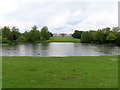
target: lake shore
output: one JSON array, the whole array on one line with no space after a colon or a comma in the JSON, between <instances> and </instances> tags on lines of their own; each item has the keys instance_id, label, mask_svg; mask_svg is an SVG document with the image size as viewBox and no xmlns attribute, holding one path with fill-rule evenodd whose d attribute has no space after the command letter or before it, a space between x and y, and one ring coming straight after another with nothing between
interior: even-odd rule
<instances>
[{"instance_id":1,"label":"lake shore","mask_svg":"<svg viewBox=\"0 0 120 90\"><path fill-rule=\"evenodd\" d=\"M48 42L80 42L80 39L77 39L70 36L54 36L50 38L51 39L46 41Z\"/></svg>"},{"instance_id":2,"label":"lake shore","mask_svg":"<svg viewBox=\"0 0 120 90\"><path fill-rule=\"evenodd\" d=\"M32 42L32 44L37 43L44 43L57 42L72 42L76 43L74 42L78 43L79 42L80 44L80 39L74 38L70 36L55 36L51 37L49 40L43 41L38 41ZM20 44L31 43L29 42L17 42L15 43L0 43L3 45L13 45Z\"/></svg>"},{"instance_id":3,"label":"lake shore","mask_svg":"<svg viewBox=\"0 0 120 90\"><path fill-rule=\"evenodd\" d=\"M77 56L69 57L43 57L25 56L4 56L2 57L3 75L3 88L117 88L118 86L118 56L81 56L75 57Z\"/></svg>"}]
</instances>

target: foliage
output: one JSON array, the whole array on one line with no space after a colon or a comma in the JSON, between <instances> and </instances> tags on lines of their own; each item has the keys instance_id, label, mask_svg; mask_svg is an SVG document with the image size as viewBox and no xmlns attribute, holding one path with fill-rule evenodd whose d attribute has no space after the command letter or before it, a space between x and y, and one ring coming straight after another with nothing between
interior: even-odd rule
<instances>
[{"instance_id":1,"label":"foliage","mask_svg":"<svg viewBox=\"0 0 120 90\"><path fill-rule=\"evenodd\" d=\"M41 30L41 40L44 40L42 41L50 39L50 35L51 36L49 32L47 27L45 25Z\"/></svg>"},{"instance_id":2,"label":"foliage","mask_svg":"<svg viewBox=\"0 0 120 90\"><path fill-rule=\"evenodd\" d=\"M40 33L37 26L36 25L32 27L32 29L28 34L28 42L34 42L40 39Z\"/></svg>"},{"instance_id":3,"label":"foliage","mask_svg":"<svg viewBox=\"0 0 120 90\"><path fill-rule=\"evenodd\" d=\"M22 35L17 39L17 42L26 42L26 38Z\"/></svg>"},{"instance_id":4,"label":"foliage","mask_svg":"<svg viewBox=\"0 0 120 90\"><path fill-rule=\"evenodd\" d=\"M10 32L8 40L12 41L10 42L15 42L19 37L21 34L19 31L19 29L15 27L12 27L11 30L11 32Z\"/></svg>"},{"instance_id":5,"label":"foliage","mask_svg":"<svg viewBox=\"0 0 120 90\"><path fill-rule=\"evenodd\" d=\"M83 32L81 36L81 40L79 40L83 43L91 43L91 39L92 39L90 32L86 31L88 32Z\"/></svg>"},{"instance_id":6,"label":"foliage","mask_svg":"<svg viewBox=\"0 0 120 90\"><path fill-rule=\"evenodd\" d=\"M73 38L76 38L80 39L83 31L81 31L75 30L75 31L72 35Z\"/></svg>"},{"instance_id":7,"label":"foliage","mask_svg":"<svg viewBox=\"0 0 120 90\"><path fill-rule=\"evenodd\" d=\"M53 36L53 35L50 31L49 33L52 38Z\"/></svg>"},{"instance_id":8,"label":"foliage","mask_svg":"<svg viewBox=\"0 0 120 90\"><path fill-rule=\"evenodd\" d=\"M42 39L42 41L50 39L51 36L52 38L53 34L50 32L49 32L47 27L45 26L40 30L42 31L39 31L37 26L35 24L31 29L30 31L25 31L24 33L20 33L18 28L14 27L10 28L8 26L4 26L4 27L0 29L1 32L2 30L2 43L9 43L12 42L10 43L24 42L32 42L41 41Z\"/></svg>"},{"instance_id":9,"label":"foliage","mask_svg":"<svg viewBox=\"0 0 120 90\"><path fill-rule=\"evenodd\" d=\"M2 29L1 27L2 32L2 36L3 38L7 38L8 40L11 30L10 32L10 28L6 26L5 25Z\"/></svg>"},{"instance_id":10,"label":"foliage","mask_svg":"<svg viewBox=\"0 0 120 90\"><path fill-rule=\"evenodd\" d=\"M75 30L74 34L71 36L74 38L78 37L76 36L81 36L80 41L83 43L114 43L120 46L120 35L119 28L117 27L113 27L112 29L108 27L101 29L96 30L98 31L93 30L87 31L82 32L82 35L81 33L77 33L81 31L77 31Z\"/></svg>"},{"instance_id":11,"label":"foliage","mask_svg":"<svg viewBox=\"0 0 120 90\"><path fill-rule=\"evenodd\" d=\"M14 27L11 28L7 26L5 26L2 28L0 28L0 32L2 32L2 37L1 37L0 38L2 39L2 43L10 43L25 42L32 42L30 43L34 42L50 40L50 37L53 37L53 34L50 32L49 31L47 26L44 26L40 31L36 25L34 25L31 29L31 30L23 32L25 33L20 33L18 28ZM120 36L119 27L113 27L112 29L108 27L100 29L96 30L98 31L94 30L86 31L81 31L75 30L73 34L72 35L73 39L74 38L80 39L80 42L85 43L115 43L115 44L120 46ZM74 40L69 40L72 41ZM57 41L59 41L58 39ZM1 36L1 34L0 35Z\"/></svg>"},{"instance_id":12,"label":"foliage","mask_svg":"<svg viewBox=\"0 0 120 90\"><path fill-rule=\"evenodd\" d=\"M117 35L116 43L119 47L120 45L120 31Z\"/></svg>"},{"instance_id":13,"label":"foliage","mask_svg":"<svg viewBox=\"0 0 120 90\"><path fill-rule=\"evenodd\" d=\"M93 37L94 42L93 40L93 42L100 43L105 43L106 41L106 36L103 32L102 34L102 31L98 31L98 33L97 31Z\"/></svg>"},{"instance_id":14,"label":"foliage","mask_svg":"<svg viewBox=\"0 0 120 90\"><path fill-rule=\"evenodd\" d=\"M112 42L116 40L117 38L115 34L113 33L111 33L107 36L106 40L109 40L107 41Z\"/></svg>"}]
</instances>

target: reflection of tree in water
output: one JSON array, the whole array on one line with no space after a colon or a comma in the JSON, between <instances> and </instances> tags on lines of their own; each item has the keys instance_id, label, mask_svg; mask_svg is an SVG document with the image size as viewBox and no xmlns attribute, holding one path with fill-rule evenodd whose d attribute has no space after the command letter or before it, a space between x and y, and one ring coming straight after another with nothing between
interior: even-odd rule
<instances>
[{"instance_id":1,"label":"reflection of tree in water","mask_svg":"<svg viewBox=\"0 0 120 90\"><path fill-rule=\"evenodd\" d=\"M21 56L19 55L28 56L58 56L56 55L63 56L67 55L72 56L83 56L88 55L86 56L94 55L92 56L107 55L118 55L118 51L120 51L120 47L114 46L116 45L102 44L91 44L75 43L31 43L33 44L29 44L13 45L3 45L2 50L2 55L6 55L11 56L11 55L16 56Z\"/></svg>"},{"instance_id":2,"label":"reflection of tree in water","mask_svg":"<svg viewBox=\"0 0 120 90\"><path fill-rule=\"evenodd\" d=\"M48 50L49 43L41 43L37 44L32 44L31 49L32 47L32 51L34 55L46 55L46 50Z\"/></svg>"},{"instance_id":3,"label":"reflection of tree in water","mask_svg":"<svg viewBox=\"0 0 120 90\"><path fill-rule=\"evenodd\" d=\"M49 43L41 43L41 53L43 56L47 56L48 55Z\"/></svg>"},{"instance_id":4,"label":"reflection of tree in water","mask_svg":"<svg viewBox=\"0 0 120 90\"><path fill-rule=\"evenodd\" d=\"M116 49L117 48L113 45L109 44L103 44L101 45L96 45L96 50L107 55L108 54L113 54L113 53ZM117 52L117 51L116 50L116 52Z\"/></svg>"},{"instance_id":5,"label":"reflection of tree in water","mask_svg":"<svg viewBox=\"0 0 120 90\"><path fill-rule=\"evenodd\" d=\"M41 43L41 46L42 50L48 50L49 46L49 43Z\"/></svg>"},{"instance_id":6,"label":"reflection of tree in water","mask_svg":"<svg viewBox=\"0 0 120 90\"><path fill-rule=\"evenodd\" d=\"M41 48L39 44L33 43L34 44L30 44L29 48L30 46L29 51L31 51L31 55L40 55L41 51Z\"/></svg>"}]
</instances>

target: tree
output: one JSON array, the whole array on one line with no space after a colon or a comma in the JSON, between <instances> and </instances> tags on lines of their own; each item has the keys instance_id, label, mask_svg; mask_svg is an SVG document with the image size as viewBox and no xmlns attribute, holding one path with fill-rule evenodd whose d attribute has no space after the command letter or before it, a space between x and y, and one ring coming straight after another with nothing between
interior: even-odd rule
<instances>
[{"instance_id":1,"label":"tree","mask_svg":"<svg viewBox=\"0 0 120 90\"><path fill-rule=\"evenodd\" d=\"M81 36L80 42L85 43L91 43L92 39L90 32L86 31L87 32L83 32Z\"/></svg>"},{"instance_id":2,"label":"tree","mask_svg":"<svg viewBox=\"0 0 120 90\"><path fill-rule=\"evenodd\" d=\"M50 37L53 37L53 34L50 32L49 31Z\"/></svg>"},{"instance_id":3,"label":"tree","mask_svg":"<svg viewBox=\"0 0 120 90\"><path fill-rule=\"evenodd\" d=\"M41 40L44 40L42 41L47 40L50 38L50 34L47 27L45 25L41 30Z\"/></svg>"},{"instance_id":4,"label":"tree","mask_svg":"<svg viewBox=\"0 0 120 90\"><path fill-rule=\"evenodd\" d=\"M40 40L40 33L37 26L35 25L31 28L30 32L26 32L23 34L28 42L34 42Z\"/></svg>"},{"instance_id":5,"label":"tree","mask_svg":"<svg viewBox=\"0 0 120 90\"><path fill-rule=\"evenodd\" d=\"M113 27L112 30L114 32L118 32L119 31L119 27Z\"/></svg>"},{"instance_id":6,"label":"tree","mask_svg":"<svg viewBox=\"0 0 120 90\"><path fill-rule=\"evenodd\" d=\"M17 42L25 42L26 40L26 39L22 34L17 40Z\"/></svg>"},{"instance_id":7,"label":"tree","mask_svg":"<svg viewBox=\"0 0 120 90\"><path fill-rule=\"evenodd\" d=\"M19 31L19 29L15 27L12 27L11 30L8 40L12 41L13 42L14 42L18 39L21 34Z\"/></svg>"},{"instance_id":8,"label":"tree","mask_svg":"<svg viewBox=\"0 0 120 90\"><path fill-rule=\"evenodd\" d=\"M120 32L118 32L117 35L116 43L119 47L120 45Z\"/></svg>"},{"instance_id":9,"label":"tree","mask_svg":"<svg viewBox=\"0 0 120 90\"><path fill-rule=\"evenodd\" d=\"M27 42L29 42L29 36L30 36L29 32L25 31L22 35L24 36Z\"/></svg>"},{"instance_id":10,"label":"tree","mask_svg":"<svg viewBox=\"0 0 120 90\"><path fill-rule=\"evenodd\" d=\"M11 31L10 32L10 28L6 26L5 25L2 29L1 27L2 33L2 37L8 39Z\"/></svg>"},{"instance_id":11,"label":"tree","mask_svg":"<svg viewBox=\"0 0 120 90\"><path fill-rule=\"evenodd\" d=\"M106 40L108 40L110 42L115 42L117 38L115 34L114 33L110 33L107 37Z\"/></svg>"},{"instance_id":12,"label":"tree","mask_svg":"<svg viewBox=\"0 0 120 90\"><path fill-rule=\"evenodd\" d=\"M36 31L38 29L37 25L34 25L32 28L33 31Z\"/></svg>"},{"instance_id":13,"label":"tree","mask_svg":"<svg viewBox=\"0 0 120 90\"><path fill-rule=\"evenodd\" d=\"M73 38L76 38L80 39L83 31L81 31L75 30L75 31L72 35Z\"/></svg>"},{"instance_id":14,"label":"tree","mask_svg":"<svg viewBox=\"0 0 120 90\"><path fill-rule=\"evenodd\" d=\"M106 43L106 34L105 34L101 31L96 31L96 32L93 37L93 41L96 43Z\"/></svg>"}]
</instances>

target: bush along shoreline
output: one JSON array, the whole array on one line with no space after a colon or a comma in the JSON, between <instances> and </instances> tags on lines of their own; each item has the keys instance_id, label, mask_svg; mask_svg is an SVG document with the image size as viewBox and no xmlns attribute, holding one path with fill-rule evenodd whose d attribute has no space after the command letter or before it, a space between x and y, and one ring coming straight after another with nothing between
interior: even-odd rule
<instances>
[{"instance_id":1,"label":"bush along shoreline","mask_svg":"<svg viewBox=\"0 0 120 90\"><path fill-rule=\"evenodd\" d=\"M96 31L97 30L83 31L75 30L72 36L73 38L77 38L81 40L79 41L82 43L95 43L104 44L108 43L118 45L116 46L120 46L120 35L119 28L117 27L113 27L112 29L108 27L105 27L107 28L99 29Z\"/></svg>"},{"instance_id":2,"label":"bush along shoreline","mask_svg":"<svg viewBox=\"0 0 120 90\"><path fill-rule=\"evenodd\" d=\"M120 34L119 27L115 27L111 28L108 27L96 30L91 30L87 31L83 30L79 31L81 30L75 30L73 34L72 35L68 37L62 36L53 36L53 35L49 30L47 26L41 27L43 28L39 30L37 26L35 24L29 31L25 31L24 33L19 32L19 29L15 27L9 28L11 27L5 26L2 28L0 28L1 33L0 35L0 39L2 42L2 43L6 44L10 44L14 45L12 44L25 43L29 43L46 42L73 42L90 43L107 44L113 44L119 46L120 46Z\"/></svg>"},{"instance_id":3,"label":"bush along shoreline","mask_svg":"<svg viewBox=\"0 0 120 90\"><path fill-rule=\"evenodd\" d=\"M38 28L35 24L31 29L30 31L25 31L24 33L20 33L18 28L14 27L10 28L6 26L4 26L4 27L0 29L1 33L2 33L0 37L1 37L2 43L12 44L23 43L28 42L29 43L33 43L38 41L42 41L40 42L45 41L51 39L49 38L53 36L51 32L48 31L48 27L46 26L45 26L40 30L38 30Z\"/></svg>"}]
</instances>

